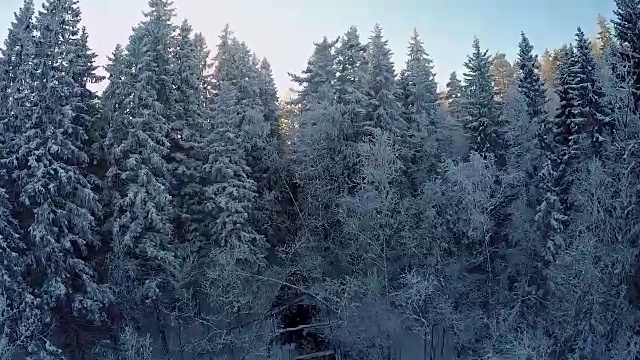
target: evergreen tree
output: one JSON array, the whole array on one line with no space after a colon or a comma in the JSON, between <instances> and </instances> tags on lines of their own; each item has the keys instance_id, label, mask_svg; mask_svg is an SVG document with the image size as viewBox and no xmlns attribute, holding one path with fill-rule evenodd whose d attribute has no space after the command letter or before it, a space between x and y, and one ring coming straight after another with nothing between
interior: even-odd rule
<instances>
[{"instance_id":1,"label":"evergreen tree","mask_svg":"<svg viewBox=\"0 0 640 360\"><path fill-rule=\"evenodd\" d=\"M278 115L275 106L276 89L267 62L261 69L261 63L244 42L240 42L227 27L220 37L213 79L217 90L224 83L232 86L238 97L238 108L240 119L238 124L241 130L238 134L242 140L244 159L250 170L247 175L255 184L258 197L256 207L262 210L252 213L252 226L260 235L269 237L269 241L278 242L283 239L277 239L277 233L282 230L274 221L281 209L279 202L284 201L282 192L279 188L282 172L278 151Z\"/></svg>"},{"instance_id":2,"label":"evergreen tree","mask_svg":"<svg viewBox=\"0 0 640 360\"><path fill-rule=\"evenodd\" d=\"M301 222L304 226L302 236L312 239L307 256L323 256L331 266L336 267L344 265L341 261L344 238L343 233L343 222L339 212L340 202L345 194L354 191L356 184L347 181L359 181L359 165L354 158L355 143L346 141L351 126L343 117L341 107L336 104L335 93L330 84L325 84L312 98L313 102L306 104L296 119L297 124L293 137L294 169L299 185L298 195L301 212ZM350 164L357 164L354 169ZM332 273L336 269L328 269Z\"/></svg>"},{"instance_id":3,"label":"evergreen tree","mask_svg":"<svg viewBox=\"0 0 640 360\"><path fill-rule=\"evenodd\" d=\"M590 145L590 149L584 149L584 155L591 154L596 157L601 158L604 154L604 148L609 136L606 134L611 132L612 128L612 122L605 104L603 87L598 77L595 60L590 51L590 45L584 34L579 27L576 34L575 53L575 59L571 73L573 85L572 89L575 99L575 105L577 109L577 116L573 123L575 127L573 131L576 135L584 133L588 139ZM576 138L575 142L581 141Z\"/></svg>"},{"instance_id":4,"label":"evergreen tree","mask_svg":"<svg viewBox=\"0 0 640 360\"><path fill-rule=\"evenodd\" d=\"M613 27L615 31L615 36L620 46L620 57L626 65L628 63L628 71L631 77L633 77L634 107L637 110L640 99L640 25L637 20L640 16L640 0L615 0L616 8L614 12L616 19L612 20Z\"/></svg>"},{"instance_id":5,"label":"evergreen tree","mask_svg":"<svg viewBox=\"0 0 640 360\"><path fill-rule=\"evenodd\" d=\"M365 128L368 133L375 128L391 134L392 138L405 138L407 133L407 124L402 118L402 109L400 103L396 97L397 91L396 77L393 63L391 57L392 53L388 46L388 40L384 39L380 25L376 24L372 34L369 39L367 56L368 70L368 74L366 82L367 86L367 95L369 99L368 112L367 118L365 122Z\"/></svg>"},{"instance_id":6,"label":"evergreen tree","mask_svg":"<svg viewBox=\"0 0 640 360\"><path fill-rule=\"evenodd\" d=\"M253 168L253 174L262 174L262 184L258 189L258 195L257 208L262 209L254 227L261 229L259 233L267 238L268 244L283 244L288 238L292 227L295 222L291 221L294 216L294 208L292 195L288 188L291 178L291 172L284 160L284 152L287 140L281 121L281 113L277 91L270 62L264 57L258 64L258 86L260 102L264 116L263 124L264 134L260 143L264 155L253 156L252 163L261 165Z\"/></svg>"},{"instance_id":7,"label":"evergreen tree","mask_svg":"<svg viewBox=\"0 0 640 360\"><path fill-rule=\"evenodd\" d=\"M495 98L495 93L491 71L491 59L487 50L481 51L478 38L474 38L473 45L473 52L464 64L466 68L464 90L464 100L465 126L472 150L483 155L492 154L497 155L503 150Z\"/></svg>"},{"instance_id":8,"label":"evergreen tree","mask_svg":"<svg viewBox=\"0 0 640 360\"><path fill-rule=\"evenodd\" d=\"M279 120L280 120L277 91L270 62L264 57L260 62L258 75L259 85L259 94L264 112L264 120L269 128L269 136L276 144L280 144L283 140L280 136L280 127Z\"/></svg>"},{"instance_id":9,"label":"evergreen tree","mask_svg":"<svg viewBox=\"0 0 640 360\"><path fill-rule=\"evenodd\" d=\"M170 288L172 275L178 267L172 223L174 208L170 194L171 186L170 168L165 159L169 153L169 108L176 102L170 75L171 55L169 51L172 43L174 26L170 23L174 11L169 0L150 0L150 12L145 13L145 20L136 27L129 40L124 58L118 48L114 54L113 62L109 67L110 77L118 80L110 84L105 91L105 102L111 114L106 146L110 151L107 184L114 198L110 199L113 215L110 220L112 236L112 251L110 266L110 278L116 289L123 314L128 321L141 321L145 313L135 306L143 301L151 301L157 306Z\"/></svg>"},{"instance_id":10,"label":"evergreen tree","mask_svg":"<svg viewBox=\"0 0 640 360\"><path fill-rule=\"evenodd\" d=\"M356 26L351 26L340 40L339 46L335 49L336 78L333 86L336 94L336 104L341 110L343 124L339 126L342 145L338 148L342 151L336 159L336 166L339 166L344 175L343 190L353 191L358 180L359 176L356 152L357 143L364 139L364 123L367 112L368 99L366 94L367 90L365 84L367 72L366 46L360 42L360 37Z\"/></svg>"},{"instance_id":11,"label":"evergreen tree","mask_svg":"<svg viewBox=\"0 0 640 360\"><path fill-rule=\"evenodd\" d=\"M23 335L19 329L26 328L25 323L21 324L21 313L26 316L31 315L24 312L25 305L28 301L27 285L22 278L24 268L22 263L21 254L24 249L24 245L21 241L20 231L12 213L13 209L4 190L0 188L0 316L0 356L10 359L19 346L24 346L17 341ZM40 319L31 319L32 322Z\"/></svg>"},{"instance_id":12,"label":"evergreen tree","mask_svg":"<svg viewBox=\"0 0 640 360\"><path fill-rule=\"evenodd\" d=\"M293 146L296 178L300 181L299 198L302 216L301 222L305 224L304 235L313 239L308 256L324 256L328 262L337 266L340 264L340 242L344 239L342 221L339 214L340 202L345 194L354 191L359 177L356 153L356 143L364 137L363 128L368 102L365 93L364 82L366 61L355 28L351 28L343 38L335 54L331 50L334 45L325 41L316 45L316 49L310 58L302 76L294 77L294 80L303 86L299 93L305 101L301 106L299 114L296 118L297 126L293 135L294 142Z\"/></svg>"},{"instance_id":13,"label":"evergreen tree","mask_svg":"<svg viewBox=\"0 0 640 360\"><path fill-rule=\"evenodd\" d=\"M20 86L17 80L26 76L32 63L32 58L34 55L34 35L35 28L33 22L33 18L35 10L34 5L32 0L25 0L23 5L18 12L14 14L15 18L9 29L7 37L4 42L4 48L0 49L0 121L6 128L8 119L12 114L11 110L15 103L21 101L20 89L13 87ZM9 129L4 129L5 134Z\"/></svg>"},{"instance_id":14,"label":"evergreen tree","mask_svg":"<svg viewBox=\"0 0 640 360\"><path fill-rule=\"evenodd\" d=\"M247 154L253 156L259 154L253 154L250 150L260 151L264 152L268 145L267 135L272 131L271 124L267 124L265 120L265 109L262 104L260 71L256 59L245 43L241 42L233 36L232 32L227 25L221 34L216 56L214 60L216 64L213 75L213 79L217 92L222 83L229 83L237 92L241 118L240 125L243 129L242 137L244 137ZM248 164L254 173L252 177L257 174L256 164L252 164L250 159ZM253 178L260 183L265 179Z\"/></svg>"},{"instance_id":15,"label":"evergreen tree","mask_svg":"<svg viewBox=\"0 0 640 360\"><path fill-rule=\"evenodd\" d=\"M301 75L289 74L292 80L301 87L292 103L297 105L304 104L309 104L314 102L313 97L318 95L322 89L327 90L326 85L332 85L336 78L335 63L336 59L334 48L339 39L330 41L325 36L321 43L314 43L315 47L314 51Z\"/></svg>"},{"instance_id":16,"label":"evergreen tree","mask_svg":"<svg viewBox=\"0 0 640 360\"><path fill-rule=\"evenodd\" d=\"M13 135L6 144L4 166L10 178L11 196L23 236L22 242L26 248L22 261L25 268L24 278L30 285L35 304L42 317L37 320L45 327L71 335L66 339L85 341L75 329L82 322L97 324L103 320L105 307L111 302L109 290L98 281L92 261L100 244L95 231L95 216L100 208L97 195L93 192L86 176L86 168L89 164L87 141L87 129L91 126L92 114L87 109L93 104L94 96L86 87L89 78L95 78L92 54L86 45L86 33L80 30L80 11L75 0L50 0L45 2L34 23L37 34L34 44L26 33L22 34L23 44L15 44L23 50L17 59L24 61L22 70L15 69L14 75L19 77L11 88L12 98L26 100L10 107L10 117L7 128ZM46 333L44 337L38 337L28 352L39 358L59 357L61 350L51 343L53 333ZM76 343L76 352L81 354L83 345ZM26 58L32 46L34 52Z\"/></svg>"},{"instance_id":17,"label":"evergreen tree","mask_svg":"<svg viewBox=\"0 0 640 360\"><path fill-rule=\"evenodd\" d=\"M408 58L405 69L401 71L399 80L400 88L401 100L409 115L406 120L411 126L420 121L419 117L423 117L427 119L427 124L434 126L436 115L438 98L437 91L437 85L435 81L435 75L433 72L433 63L426 51L416 29L415 28L409 44L408 53Z\"/></svg>"},{"instance_id":18,"label":"evergreen tree","mask_svg":"<svg viewBox=\"0 0 640 360\"><path fill-rule=\"evenodd\" d=\"M520 70L518 81L518 88L520 92L526 100L527 116L538 125L537 136L540 149L545 152L551 151L549 140L550 133L548 116L545 106L548 100L546 94L544 83L539 74L539 64L537 60L537 56L533 54L533 47L524 33L522 31L519 45L518 62Z\"/></svg>"},{"instance_id":19,"label":"evergreen tree","mask_svg":"<svg viewBox=\"0 0 640 360\"><path fill-rule=\"evenodd\" d=\"M175 202L176 218L174 223L177 237L179 241L197 247L202 241L201 228L205 222L204 214L197 211L202 195L200 176L203 161L199 154L204 140L206 123L209 119L206 83L204 79L206 55L202 54L207 48L200 48L192 36L192 28L188 22L184 21L179 28L172 56L174 76L172 81L176 95L171 108L172 115L171 134L172 176L174 181L172 196Z\"/></svg>"},{"instance_id":20,"label":"evergreen tree","mask_svg":"<svg viewBox=\"0 0 640 360\"><path fill-rule=\"evenodd\" d=\"M172 83L175 93L174 103L171 109L173 121L172 132L175 141L181 141L185 147L187 142L198 142L197 135L201 135L204 112L206 105L206 89L203 88L204 84L205 71L201 52L207 49L199 49L192 35L192 27L185 19L179 28L175 43L173 47L171 56L173 76Z\"/></svg>"},{"instance_id":21,"label":"evergreen tree","mask_svg":"<svg viewBox=\"0 0 640 360\"><path fill-rule=\"evenodd\" d=\"M562 182L559 175L552 155L546 158L543 167L540 178L540 187L542 194L542 200L536 211L535 219L540 238L544 242L543 246L542 255L547 263L553 262L561 251L565 249L566 243L564 232L567 225L568 218L565 208L561 202L559 194L562 190Z\"/></svg>"},{"instance_id":22,"label":"evergreen tree","mask_svg":"<svg viewBox=\"0 0 640 360\"><path fill-rule=\"evenodd\" d=\"M88 35L86 27L83 26L73 44L75 48L71 66L71 76L74 82L79 89L78 101L74 110L76 123L83 128L88 137L85 142L86 146L90 149L91 163L95 164L98 160L97 146L104 135L103 130L99 123L102 111L98 95L93 91L87 88L90 84L96 84L105 79L95 73L99 67L94 63L98 55L91 50L88 43Z\"/></svg>"},{"instance_id":23,"label":"evergreen tree","mask_svg":"<svg viewBox=\"0 0 640 360\"><path fill-rule=\"evenodd\" d=\"M568 195L571 183L569 176L579 152L581 132L578 111L574 87L574 76L573 72L576 62L574 46L568 46L562 50L558 71L557 88L556 93L559 99L559 103L553 121L552 129L553 147L551 158L551 168L553 173L549 176L557 192L561 206L565 209L568 207Z\"/></svg>"},{"instance_id":24,"label":"evergreen tree","mask_svg":"<svg viewBox=\"0 0 640 360\"><path fill-rule=\"evenodd\" d=\"M415 28L408 47L408 58L405 69L400 73L399 84L399 92L404 111L403 116L409 127L409 133L406 142L402 144L405 166L411 185L412 191L417 191L429 173L433 171L436 146L434 139L438 109L438 103L437 84L434 77L432 60L428 56Z\"/></svg>"},{"instance_id":25,"label":"evergreen tree","mask_svg":"<svg viewBox=\"0 0 640 360\"><path fill-rule=\"evenodd\" d=\"M102 161L106 163L107 172L113 165L113 160L117 155L117 151L120 145L126 140L128 131L127 125L125 102L133 92L129 82L131 78L128 59L124 48L119 43L107 58L109 62L105 67L109 83L101 96L101 106L103 110L103 117L106 124L104 137L99 144ZM104 218L109 220L113 214L113 207L120 197L121 185L110 181L117 179L107 173L104 178L101 203L105 211ZM111 239L111 232L106 225L102 230L106 234L104 238Z\"/></svg>"},{"instance_id":26,"label":"evergreen tree","mask_svg":"<svg viewBox=\"0 0 640 360\"><path fill-rule=\"evenodd\" d=\"M354 143L361 140L363 135L362 130L363 122L367 107L367 100L365 83L367 74L366 46L360 42L359 34L357 28L353 25L344 35L341 39L340 43L335 52L335 60L337 75L335 81L336 101L342 108L343 116L350 124L352 131L348 140Z\"/></svg>"},{"instance_id":27,"label":"evergreen tree","mask_svg":"<svg viewBox=\"0 0 640 360\"><path fill-rule=\"evenodd\" d=\"M213 89L212 72L214 65L213 61L211 59L211 52L208 47L206 40L202 34L203 33L195 33L193 39L194 45L196 49L198 69L197 73L201 76L200 81L202 82L201 87L205 90L205 94L209 98L211 97L211 93Z\"/></svg>"},{"instance_id":28,"label":"evergreen tree","mask_svg":"<svg viewBox=\"0 0 640 360\"><path fill-rule=\"evenodd\" d=\"M251 214L256 198L256 186L249 176L250 170L246 164L240 127L240 110L238 104L238 96L232 86L224 82L221 84L214 111L213 130L207 141L209 156L203 170L211 180L211 184L206 189L207 209L216 220L209 224L209 235L215 246L221 248L221 257L216 260L231 266L237 266L248 271L256 271L264 265L264 259L266 244L263 237L257 234L251 224Z\"/></svg>"},{"instance_id":29,"label":"evergreen tree","mask_svg":"<svg viewBox=\"0 0 640 360\"><path fill-rule=\"evenodd\" d=\"M447 103L447 106L450 114L455 118L459 118L462 114L463 87L462 83L458 77L456 72L452 72L446 85L447 90L444 99Z\"/></svg>"},{"instance_id":30,"label":"evergreen tree","mask_svg":"<svg viewBox=\"0 0 640 360\"><path fill-rule=\"evenodd\" d=\"M116 148L126 137L127 130L123 119L125 115L124 103L131 93L131 88L128 82L131 77L127 55L122 45L118 44L113 51L111 55L106 58L110 61L105 67L108 77L109 84L104 91L102 95L102 106L108 127L108 131L102 145L104 156L111 160L116 156L115 152Z\"/></svg>"}]
</instances>

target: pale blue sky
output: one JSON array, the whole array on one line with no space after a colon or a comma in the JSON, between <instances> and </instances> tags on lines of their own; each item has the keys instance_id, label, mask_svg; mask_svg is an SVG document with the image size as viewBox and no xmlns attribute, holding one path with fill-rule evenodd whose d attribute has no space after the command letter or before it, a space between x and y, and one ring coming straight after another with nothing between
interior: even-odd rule
<instances>
[{"instance_id":1,"label":"pale blue sky","mask_svg":"<svg viewBox=\"0 0 640 360\"><path fill-rule=\"evenodd\" d=\"M277 85L281 93L291 86L287 71L297 73L303 69L313 49L313 42L321 40L323 36L338 37L352 24L358 26L364 42L375 22L380 23L393 51L397 70L405 61L406 45L412 30L416 26L424 41L426 49L434 60L437 79L441 85L445 83L451 71L460 71L471 46L473 36L478 35L482 48L489 48L490 52L504 51L511 60L515 56L520 31L524 30L538 50L556 47L571 40L577 26L581 26L589 36L595 32L597 14L601 13L609 18L614 7L613 0L225 0L173 0L178 14L177 23L186 17L197 31L204 33L212 49L218 41L217 36L227 21L238 37L246 42L260 56L266 56L272 64ZM133 25L139 22L148 0L80 0L85 25L89 28L91 45L100 56L99 63L104 64L107 56L118 42L125 43ZM0 38L4 39L7 28L22 0L0 0Z\"/></svg>"}]
</instances>

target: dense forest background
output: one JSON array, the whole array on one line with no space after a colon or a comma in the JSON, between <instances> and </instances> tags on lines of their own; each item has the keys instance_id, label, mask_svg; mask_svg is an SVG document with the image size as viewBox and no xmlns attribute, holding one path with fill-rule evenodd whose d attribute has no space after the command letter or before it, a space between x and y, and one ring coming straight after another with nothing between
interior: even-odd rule
<instances>
[{"instance_id":1,"label":"dense forest background","mask_svg":"<svg viewBox=\"0 0 640 360\"><path fill-rule=\"evenodd\" d=\"M213 49L186 21L176 25L171 0L150 0L145 19L134 27L127 45L118 45L110 56L106 80L98 76L77 0L46 0L40 10L27 0L15 16L0 58L0 359L253 359L278 358L286 349L299 359L400 359L411 333L425 360L446 352L439 342L445 332L453 345L448 356L475 359L640 359L640 23L640 0L617 0L614 20L598 19L599 31L591 41L579 27L565 46L538 55L523 32L517 58L512 64L501 54L490 55L475 38L462 75L452 73L445 92L438 93L431 60L417 32L409 39L407 64L397 74L381 26L376 26L365 41L354 26L341 37L318 42L305 70L290 76L300 87L290 99L278 99L269 62L258 57L226 26ZM109 83L101 95L89 89L101 80Z\"/></svg>"}]
</instances>

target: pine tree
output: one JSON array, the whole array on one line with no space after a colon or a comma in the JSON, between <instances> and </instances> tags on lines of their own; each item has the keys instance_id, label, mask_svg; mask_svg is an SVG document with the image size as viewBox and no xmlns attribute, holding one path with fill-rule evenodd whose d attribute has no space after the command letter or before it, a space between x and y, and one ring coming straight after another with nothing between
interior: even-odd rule
<instances>
[{"instance_id":1,"label":"pine tree","mask_svg":"<svg viewBox=\"0 0 640 360\"><path fill-rule=\"evenodd\" d=\"M367 87L367 95L369 99L368 113L368 117L365 123L365 128L368 133L373 129L378 129L391 134L392 138L397 139L406 137L407 131L407 125L402 118L402 108L396 96L397 92L396 76L393 63L391 58L392 53L388 46L388 40L384 39L380 25L376 24L372 34L369 39L367 56L368 70L368 76L366 81Z\"/></svg>"},{"instance_id":2,"label":"pine tree","mask_svg":"<svg viewBox=\"0 0 640 360\"><path fill-rule=\"evenodd\" d=\"M552 89L555 83L554 76L554 71L552 57L551 51L550 53L548 49L545 49L541 56L540 61L540 76L543 81L545 85L548 89Z\"/></svg>"},{"instance_id":3,"label":"pine tree","mask_svg":"<svg viewBox=\"0 0 640 360\"><path fill-rule=\"evenodd\" d=\"M503 99L506 93L515 81L516 79L517 66L512 65L506 57L506 54L497 52L491 59L491 74L494 78L496 97L499 101Z\"/></svg>"},{"instance_id":4,"label":"pine tree","mask_svg":"<svg viewBox=\"0 0 640 360\"><path fill-rule=\"evenodd\" d=\"M596 40L592 45L595 51L594 54L597 59L601 59L604 53L612 44L614 35L613 34L613 30L610 22L602 15L598 14L597 24L598 26L598 31L597 35Z\"/></svg>"},{"instance_id":5,"label":"pine tree","mask_svg":"<svg viewBox=\"0 0 640 360\"><path fill-rule=\"evenodd\" d=\"M458 77L456 72L452 72L446 85L447 90L444 99L447 103L447 106L450 114L455 118L459 118L462 114L463 87L462 83Z\"/></svg>"},{"instance_id":6,"label":"pine tree","mask_svg":"<svg viewBox=\"0 0 640 360\"><path fill-rule=\"evenodd\" d=\"M503 150L500 132L493 80L491 73L491 59L487 50L481 51L478 38L474 38L473 45L473 52L464 64L466 68L464 90L464 100L465 126L472 150L483 155L492 154L497 155Z\"/></svg>"},{"instance_id":7,"label":"pine tree","mask_svg":"<svg viewBox=\"0 0 640 360\"><path fill-rule=\"evenodd\" d=\"M575 127L573 131L576 135L585 133L591 149L584 149L584 156L591 154L600 159L604 154L604 148L612 128L612 122L610 118L609 111L604 103L605 94L597 73L596 63L590 51L590 44L579 27L576 34L575 53L575 59L571 72L577 115L573 123ZM578 146L583 146L577 142L581 141L577 137L574 142Z\"/></svg>"},{"instance_id":8,"label":"pine tree","mask_svg":"<svg viewBox=\"0 0 640 360\"><path fill-rule=\"evenodd\" d=\"M297 105L304 104L309 104L314 102L313 97L328 89L335 82L336 76L335 65L336 57L334 51L334 47L340 39L329 41L325 36L321 43L314 43L315 47L314 51L301 75L289 74L293 82L297 83L301 88L298 92L292 103Z\"/></svg>"},{"instance_id":9,"label":"pine tree","mask_svg":"<svg viewBox=\"0 0 640 360\"><path fill-rule=\"evenodd\" d=\"M406 171L410 180L412 191L416 192L428 175L433 170L436 146L434 137L437 125L438 100L437 85L433 71L433 65L415 28L408 47L408 58L405 69L400 73L399 84L399 96L403 106L403 116L409 127L409 135L402 147Z\"/></svg>"}]
</instances>

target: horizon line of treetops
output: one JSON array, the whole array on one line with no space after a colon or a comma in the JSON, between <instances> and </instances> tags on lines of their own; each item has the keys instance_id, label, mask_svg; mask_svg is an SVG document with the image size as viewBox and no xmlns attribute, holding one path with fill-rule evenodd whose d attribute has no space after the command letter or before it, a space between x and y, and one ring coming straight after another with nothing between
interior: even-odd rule
<instances>
[{"instance_id":1,"label":"horizon line of treetops","mask_svg":"<svg viewBox=\"0 0 640 360\"><path fill-rule=\"evenodd\" d=\"M502 96L510 86L514 85L518 75L519 66L517 56L511 62L505 53L498 50L491 57L491 73L495 81L497 96ZM538 71L541 77L548 89L554 89L554 75L563 52L568 44L565 44L558 48L551 49L545 48L542 52L538 53L539 61ZM604 50L613 38L613 33L610 21L603 14L597 14L596 19L598 30L591 38L589 42L592 53L596 58L602 58ZM458 71L451 71L449 75L448 81L443 84L437 83L438 93L440 99L445 101L447 90L451 85L456 86L455 83L460 81ZM286 102L290 100L295 96L297 89L291 88L281 90L281 102ZM414 28L413 33L411 37L410 44L416 39L420 39L418 29ZM340 43L341 35L335 39L335 44ZM479 40L475 35L472 41ZM428 50L424 55L429 56ZM352 26L357 31L357 26ZM378 23L373 27L379 27ZM323 41L328 40L326 36Z\"/></svg>"},{"instance_id":2,"label":"horizon line of treetops","mask_svg":"<svg viewBox=\"0 0 640 360\"><path fill-rule=\"evenodd\" d=\"M289 74L299 88L289 101L278 100L271 67L225 26L212 57L205 40L186 20L176 25L172 0L152 0L126 43L115 47L106 66L108 85L99 95L89 85L101 81L77 0L46 0L37 12L33 0L25 0L12 23L0 53L0 359L58 360L75 359L149 360L154 359L271 358L278 345L289 344L302 359L399 359L410 333L419 337L424 354L429 344L434 359L437 328L451 338L456 350L474 359L631 359L640 357L640 246L640 122L638 118L640 93L640 0L619 0L612 25L601 17L600 30L592 43L578 27L573 42L538 59L524 31L520 36L518 59L512 65L502 56L490 56L475 38L461 78L452 75L445 94L438 95L432 61L416 31L410 38L405 66L396 73L388 44L377 24L365 43L354 26L338 38L319 41L301 74Z\"/></svg>"}]
</instances>

